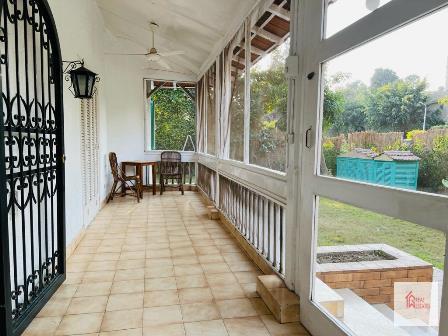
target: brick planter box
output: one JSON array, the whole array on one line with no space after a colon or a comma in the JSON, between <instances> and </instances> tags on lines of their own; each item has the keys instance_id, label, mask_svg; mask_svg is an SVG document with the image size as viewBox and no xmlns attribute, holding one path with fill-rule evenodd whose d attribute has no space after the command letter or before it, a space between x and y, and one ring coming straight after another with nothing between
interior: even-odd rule
<instances>
[{"instance_id":1,"label":"brick planter box","mask_svg":"<svg viewBox=\"0 0 448 336\"><path fill-rule=\"evenodd\" d=\"M359 262L337 263L316 264L316 276L333 289L339 289L346 288L350 289L366 301L372 304L386 304L393 308L394 282L432 282L433 278L433 266L430 264L416 257L388 245L384 244L365 244L361 245L327 246L318 248L317 252L321 253L363 251L380 250L397 259L391 260L369 261Z\"/></svg>"}]
</instances>

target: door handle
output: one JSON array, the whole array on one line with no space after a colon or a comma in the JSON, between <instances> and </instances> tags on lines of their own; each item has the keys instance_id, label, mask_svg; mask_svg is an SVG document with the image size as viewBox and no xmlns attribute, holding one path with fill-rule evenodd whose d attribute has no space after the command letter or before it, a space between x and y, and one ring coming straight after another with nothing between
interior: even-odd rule
<instances>
[{"instance_id":1,"label":"door handle","mask_svg":"<svg viewBox=\"0 0 448 336\"><path fill-rule=\"evenodd\" d=\"M311 147L311 139L312 127L310 127L306 130L305 137L305 144L306 148L310 149Z\"/></svg>"}]
</instances>

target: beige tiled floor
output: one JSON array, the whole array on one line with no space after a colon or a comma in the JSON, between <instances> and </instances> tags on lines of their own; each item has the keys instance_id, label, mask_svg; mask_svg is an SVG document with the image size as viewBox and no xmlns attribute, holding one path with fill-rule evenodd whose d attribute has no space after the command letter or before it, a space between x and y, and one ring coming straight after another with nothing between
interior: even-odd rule
<instances>
[{"instance_id":1,"label":"beige tiled floor","mask_svg":"<svg viewBox=\"0 0 448 336\"><path fill-rule=\"evenodd\" d=\"M103 209L89 228L84 238L68 262L67 280L23 334L27 336L76 335L107 336L254 336L309 335L298 323L278 324L255 291L255 281L260 272L240 250L232 238L217 221L207 220L206 209L197 193L189 192L182 196L174 191L161 196L147 195L139 205L133 198L118 198Z\"/></svg>"}]
</instances>

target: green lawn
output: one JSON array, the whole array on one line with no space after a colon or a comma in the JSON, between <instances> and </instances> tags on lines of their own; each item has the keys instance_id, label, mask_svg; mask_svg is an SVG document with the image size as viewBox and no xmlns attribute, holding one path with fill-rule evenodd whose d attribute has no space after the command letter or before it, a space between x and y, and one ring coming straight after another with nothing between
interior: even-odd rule
<instances>
[{"instance_id":1,"label":"green lawn","mask_svg":"<svg viewBox=\"0 0 448 336\"><path fill-rule=\"evenodd\" d=\"M423 227L415 224L375 213L341 203L328 199L320 198L319 219L319 229L318 242L320 246L360 244L367 243L385 243L416 256L434 265L435 267L443 269L445 246L445 234L441 232Z\"/></svg>"}]
</instances>

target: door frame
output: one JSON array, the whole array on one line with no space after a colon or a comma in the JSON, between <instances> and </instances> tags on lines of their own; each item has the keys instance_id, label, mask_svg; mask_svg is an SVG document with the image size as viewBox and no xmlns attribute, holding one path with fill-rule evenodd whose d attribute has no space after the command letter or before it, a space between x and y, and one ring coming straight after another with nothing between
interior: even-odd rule
<instances>
[{"instance_id":1,"label":"door frame","mask_svg":"<svg viewBox=\"0 0 448 336\"><path fill-rule=\"evenodd\" d=\"M48 42L51 47L52 53L48 59L52 64L52 81L54 81L54 119L56 126L55 134L57 141L55 156L56 162L56 186L57 198L56 202L57 212L56 216L57 234L57 256L58 266L56 270L56 275L49 284L40 291L38 296L25 308L21 316L14 322L12 318L11 288L10 271L11 273L9 242L9 225L0 225L0 335L12 336L21 335L27 327L65 280L66 276L66 233L65 210L65 163L64 140L64 116L63 93L63 74L61 50L55 21L50 7L47 0L36 0L35 4L39 11L37 15L41 15L45 25ZM7 194L7 182L5 158L5 140L3 134L6 128L2 121L0 125L1 138L0 136L0 217L1 223L8 223ZM9 0L0 0L0 14L3 19L7 16L3 10ZM0 104L0 112L3 112L3 104Z\"/></svg>"},{"instance_id":2,"label":"door frame","mask_svg":"<svg viewBox=\"0 0 448 336\"><path fill-rule=\"evenodd\" d=\"M314 259L317 243L316 230L318 211L317 197L321 196L407 221L448 233L447 219L448 215L447 197L383 187L322 176L318 174L321 149L320 151L323 82L321 64L339 55L447 5L448 1L436 0L394 0L345 28L327 39L323 38L326 6L324 0L301 0L298 13L299 21L296 30L299 54L301 59L298 84L300 88L296 92L296 101L301 103L294 112L298 115L295 125L298 132L298 140L295 149L298 154L296 163L300 168L299 176L294 183L299 193L293 202L298 210L298 230L296 238L297 251L295 279L296 289L301 299L301 321L312 334L337 336L350 335L350 331L321 309L312 301L312 293L314 273ZM444 281L440 325L440 335L448 334L448 281ZM448 271L447 259L444 272Z\"/></svg>"}]
</instances>

